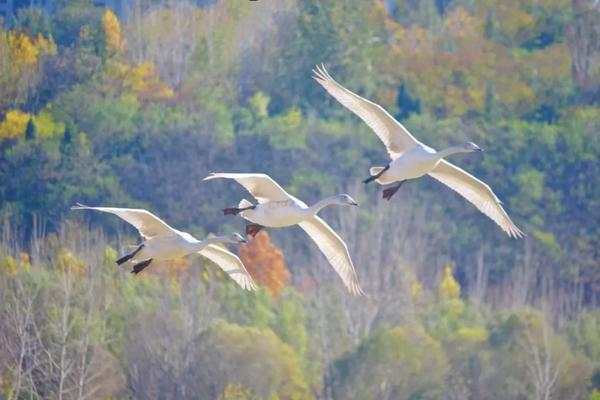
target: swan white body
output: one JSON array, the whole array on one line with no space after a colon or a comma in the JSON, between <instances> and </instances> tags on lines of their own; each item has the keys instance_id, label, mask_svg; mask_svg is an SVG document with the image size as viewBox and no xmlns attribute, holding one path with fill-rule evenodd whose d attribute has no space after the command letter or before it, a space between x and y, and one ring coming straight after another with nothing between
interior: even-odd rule
<instances>
[{"instance_id":1,"label":"swan white body","mask_svg":"<svg viewBox=\"0 0 600 400\"><path fill-rule=\"evenodd\" d=\"M422 144L418 144L406 152L401 156L392 160L389 165L389 169L382 174L376 181L383 185L409 179L415 179L427 174L434 169L441 159L440 154L431 148Z\"/></svg>"},{"instance_id":2,"label":"swan white body","mask_svg":"<svg viewBox=\"0 0 600 400\"><path fill-rule=\"evenodd\" d=\"M322 200L310 207L300 200L288 193L268 175L255 173L214 173L203 179L208 180L223 178L235 180L256 198L259 203L255 205L244 199L239 204L240 215L245 219L255 224L267 227L276 228L298 225L311 237L336 271L350 292L354 294L363 294L355 269L346 245L339 235L322 219L316 215L323 208L330 205L358 205L350 196L346 195L333 196Z\"/></svg>"},{"instance_id":3,"label":"swan white body","mask_svg":"<svg viewBox=\"0 0 600 400\"><path fill-rule=\"evenodd\" d=\"M335 81L323 66L317 66L313 78L331 95L345 107L362 119L373 131L385 145L391 160L387 167L372 167L370 173L377 182L384 185L428 175L443 183L465 198L491 219L504 231L511 237L522 237L523 233L512 221L502 206L500 201L488 185L462 169L443 159L453 154L481 151L479 147L472 143L468 143L463 146L455 146L438 152L432 148L420 142L400 123L396 120L380 106L354 93ZM399 183L388 198L398 189Z\"/></svg>"},{"instance_id":4,"label":"swan white body","mask_svg":"<svg viewBox=\"0 0 600 400\"><path fill-rule=\"evenodd\" d=\"M148 238L143 242L144 246L131 260L134 262L151 258L156 261L166 261L184 257L194 253L200 252L207 246L211 244L210 240L200 241L189 234L185 232L174 230L174 234L167 236L159 236Z\"/></svg>"},{"instance_id":5,"label":"swan white body","mask_svg":"<svg viewBox=\"0 0 600 400\"><path fill-rule=\"evenodd\" d=\"M201 242L188 233L177 230L171 227L155 215L146 210L138 209L103 207L91 207L78 204L70 208L74 210L88 209L115 214L136 228L144 240L137 250L129 256L124 257L125 261L135 264L148 260L157 261L166 261L184 257L194 253L198 253L209 259L223 270L241 287L248 290L255 290L256 286L241 260L235 255L219 245L225 243L237 243L246 241L238 234L230 236L207 238Z\"/></svg>"},{"instance_id":6,"label":"swan white body","mask_svg":"<svg viewBox=\"0 0 600 400\"><path fill-rule=\"evenodd\" d=\"M283 201L273 201L256 205L255 208L243 211L239 214L244 218L249 221L266 227L277 228L291 226L299 223L310 216L306 211L308 207L297 199L291 200Z\"/></svg>"}]
</instances>

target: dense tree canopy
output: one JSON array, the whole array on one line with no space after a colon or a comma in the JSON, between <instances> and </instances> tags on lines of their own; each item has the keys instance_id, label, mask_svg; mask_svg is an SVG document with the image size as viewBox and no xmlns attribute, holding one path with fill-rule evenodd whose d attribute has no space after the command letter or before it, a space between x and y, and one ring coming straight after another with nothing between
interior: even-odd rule
<instances>
[{"instance_id":1,"label":"dense tree canopy","mask_svg":"<svg viewBox=\"0 0 600 400\"><path fill-rule=\"evenodd\" d=\"M600 395L600 162L600 6L594 0L492 0L198 1L136 0L124 20L90 0L56 1L52 11L23 6L0 26L0 398L130 398L291 399L324 398L399 399L598 399ZM244 229L239 219L223 217L219 210L237 203L246 193L234 185L201 183L204 175L219 170L269 173L294 194L310 203L338 192L349 192L362 204L359 210L323 210L322 215L346 240L367 298L351 298L315 245L298 229L271 230L238 251L263 289L253 294L243 293L212 265L197 258L154 267L135 279L113 263L135 240L134 230L107 215L70 214L72 203L149 208L178 228L200 236ZM361 185L370 167L386 162L386 152L374 134L311 79L311 69L321 61L348 88L382 105L424 142L438 149L470 139L487 151L481 155L458 156L451 160L490 184L527 237L519 241L509 239L491 222L456 193L427 178L405 184L392 202L383 202L378 187Z\"/></svg>"}]
</instances>

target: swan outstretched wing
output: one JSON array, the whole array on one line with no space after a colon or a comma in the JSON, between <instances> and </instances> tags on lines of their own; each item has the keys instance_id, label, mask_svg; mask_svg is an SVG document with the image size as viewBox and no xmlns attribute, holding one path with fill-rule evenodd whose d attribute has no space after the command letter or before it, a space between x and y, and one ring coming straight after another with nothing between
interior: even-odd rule
<instances>
[{"instance_id":1,"label":"swan outstretched wing","mask_svg":"<svg viewBox=\"0 0 600 400\"><path fill-rule=\"evenodd\" d=\"M137 229L141 236L147 239L153 237L163 235L171 235L176 231L158 217L150 212L144 209L119 208L109 207L96 207L86 206L78 203L70 209L74 210L79 210L84 209L95 210L114 214L132 225Z\"/></svg>"},{"instance_id":2,"label":"swan outstretched wing","mask_svg":"<svg viewBox=\"0 0 600 400\"><path fill-rule=\"evenodd\" d=\"M313 78L322 86L340 103L359 117L370 127L385 145L391 159L395 159L414 146L419 143L405 127L397 121L386 111L380 106L350 91L333 79L326 69L324 65L317 66L313 71L314 75Z\"/></svg>"},{"instance_id":3,"label":"swan outstretched wing","mask_svg":"<svg viewBox=\"0 0 600 400\"><path fill-rule=\"evenodd\" d=\"M451 188L477 207L483 213L493 220L504 231L510 236L515 238L519 238L524 236L523 232L514 224L502 206L500 201L488 185L462 169L442 159L429 175Z\"/></svg>"},{"instance_id":4,"label":"swan outstretched wing","mask_svg":"<svg viewBox=\"0 0 600 400\"><path fill-rule=\"evenodd\" d=\"M198 252L202 255L210 260L218 266L234 280L238 285L244 289L252 291L257 289L257 287L241 260L237 256L226 249L217 245L209 244Z\"/></svg>"},{"instance_id":5,"label":"swan outstretched wing","mask_svg":"<svg viewBox=\"0 0 600 400\"><path fill-rule=\"evenodd\" d=\"M360 295L364 294L360 286L356 272L347 247L345 243L337 233L323 220L319 216L314 216L298 224L314 241L332 266L341 278L348 290L353 294Z\"/></svg>"},{"instance_id":6,"label":"swan outstretched wing","mask_svg":"<svg viewBox=\"0 0 600 400\"><path fill-rule=\"evenodd\" d=\"M286 192L283 188L268 175L260 173L211 173L210 175L203 179L204 181L214 179L223 178L236 180L241 185L260 203L265 203L269 201L284 201L292 199L292 196Z\"/></svg>"}]
</instances>

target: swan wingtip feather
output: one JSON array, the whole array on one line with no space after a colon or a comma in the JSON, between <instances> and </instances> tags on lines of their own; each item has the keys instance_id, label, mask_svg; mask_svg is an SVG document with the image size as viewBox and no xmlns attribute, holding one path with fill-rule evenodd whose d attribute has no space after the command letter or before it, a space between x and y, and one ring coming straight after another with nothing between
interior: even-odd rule
<instances>
[{"instance_id":1,"label":"swan wingtip feather","mask_svg":"<svg viewBox=\"0 0 600 400\"><path fill-rule=\"evenodd\" d=\"M210 179L218 178L221 173L215 172L210 172L206 177L202 179L203 181L212 180Z\"/></svg>"},{"instance_id":2,"label":"swan wingtip feather","mask_svg":"<svg viewBox=\"0 0 600 400\"><path fill-rule=\"evenodd\" d=\"M521 239L526 237L527 235L519 228L515 225L511 224L506 231L506 232L509 236L510 237L514 239Z\"/></svg>"},{"instance_id":3,"label":"swan wingtip feather","mask_svg":"<svg viewBox=\"0 0 600 400\"><path fill-rule=\"evenodd\" d=\"M71 210L77 210L89 208L89 206L84 205L81 203L80 202L76 202L75 205L70 207Z\"/></svg>"}]
</instances>

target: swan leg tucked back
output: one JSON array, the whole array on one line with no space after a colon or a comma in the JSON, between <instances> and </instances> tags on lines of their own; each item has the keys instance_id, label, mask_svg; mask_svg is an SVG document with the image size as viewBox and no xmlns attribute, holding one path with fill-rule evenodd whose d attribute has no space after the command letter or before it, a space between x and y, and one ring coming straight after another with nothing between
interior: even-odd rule
<instances>
[{"instance_id":1,"label":"swan leg tucked back","mask_svg":"<svg viewBox=\"0 0 600 400\"><path fill-rule=\"evenodd\" d=\"M417 140L406 128L379 105L354 93L334 80L322 63L313 70L313 78L332 96L343 106L364 121L384 144L391 161L391 171L375 179L378 183L384 185L407 179L415 179L423 175L428 174L458 193L496 223L505 232L512 237L519 238L524 236L523 232L515 225L503 208L499 199L488 185L462 169L444 160L445 157L453 154L483 151L480 147L470 141L461 146L453 146L438 152ZM364 183L372 182L374 175L381 173L380 167L371 168L371 175ZM397 187L387 189L384 198L389 199L396 191Z\"/></svg>"},{"instance_id":2,"label":"swan leg tucked back","mask_svg":"<svg viewBox=\"0 0 600 400\"><path fill-rule=\"evenodd\" d=\"M383 194L383 199L385 199L389 201L394 194L395 194L405 181L404 179L403 181L401 181L395 185L391 187L384 189Z\"/></svg>"},{"instance_id":3,"label":"swan leg tucked back","mask_svg":"<svg viewBox=\"0 0 600 400\"><path fill-rule=\"evenodd\" d=\"M263 226L258 224L251 223L246 225L246 234L251 236L254 237L258 234L258 232L264 228Z\"/></svg>"}]
</instances>

